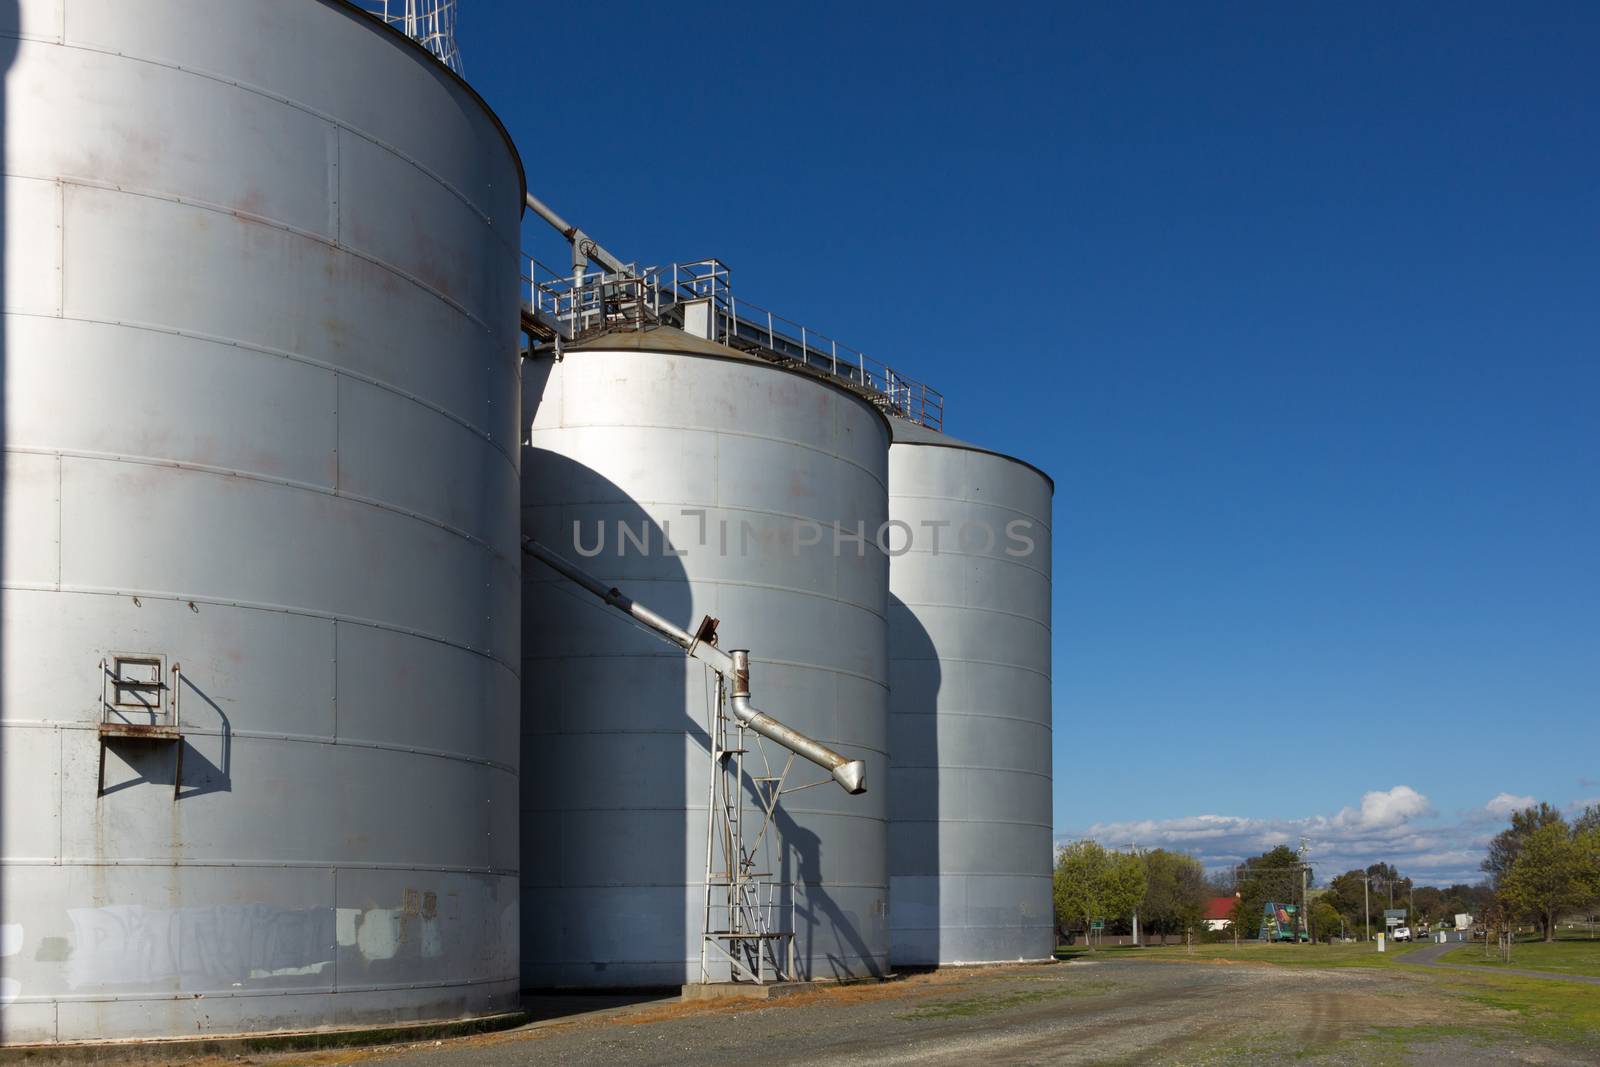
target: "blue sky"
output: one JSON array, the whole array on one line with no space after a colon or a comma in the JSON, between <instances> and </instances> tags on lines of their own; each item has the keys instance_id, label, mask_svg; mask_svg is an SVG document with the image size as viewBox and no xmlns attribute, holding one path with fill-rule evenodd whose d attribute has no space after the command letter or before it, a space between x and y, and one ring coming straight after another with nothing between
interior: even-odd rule
<instances>
[{"instance_id":1,"label":"blue sky","mask_svg":"<svg viewBox=\"0 0 1600 1067\"><path fill-rule=\"evenodd\" d=\"M1600 796L1600 258L1600 5L1085 5L534 5L476 0L464 5L459 33L469 79L498 111L521 147L532 189L624 257L653 263L715 255L733 266L735 293L817 327L946 391L949 432L1026 458L1055 475L1055 824L1060 834L1192 848L1213 864L1305 832L1324 870L1385 858L1432 880L1474 876L1480 846L1511 802L1532 796L1564 806ZM528 246L559 265L560 244L530 222Z\"/></svg>"}]
</instances>

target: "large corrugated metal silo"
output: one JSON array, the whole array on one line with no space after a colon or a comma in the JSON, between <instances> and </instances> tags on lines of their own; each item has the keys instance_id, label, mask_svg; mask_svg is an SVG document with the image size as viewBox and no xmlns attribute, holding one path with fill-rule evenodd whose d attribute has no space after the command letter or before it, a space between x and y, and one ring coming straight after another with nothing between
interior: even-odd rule
<instances>
[{"instance_id":1,"label":"large corrugated metal silo","mask_svg":"<svg viewBox=\"0 0 1600 1067\"><path fill-rule=\"evenodd\" d=\"M418 47L342 2L247 3L23 0L0 7L4 79L4 537L0 688L3 841L0 1030L6 1043L173 1036L458 1018L512 1008L517 990L517 255L522 178L514 147L478 97Z\"/></svg>"},{"instance_id":2,"label":"large corrugated metal silo","mask_svg":"<svg viewBox=\"0 0 1600 1067\"><path fill-rule=\"evenodd\" d=\"M898 539L890 547L890 779L891 959L898 967L1048 958L1054 947L1052 908L1050 623L1052 482L1031 465L896 419L890 457L890 516Z\"/></svg>"},{"instance_id":3,"label":"large corrugated metal silo","mask_svg":"<svg viewBox=\"0 0 1600 1067\"><path fill-rule=\"evenodd\" d=\"M659 613L691 630L704 614L722 619L722 646L752 649L752 679L762 707L787 724L868 764L868 793L852 797L833 784L784 797L776 825L773 879L792 884L799 974L806 979L885 974L888 947L885 817L887 565L871 539L886 517L887 426L872 404L844 389L663 327L642 332L616 332L526 363L524 406L532 425L524 456L524 529ZM523 976L529 988L670 986L698 980L706 862L709 680L704 669L549 572L530 564L525 570L524 673L540 680L524 688L523 811L523 881ZM866 531L863 550L848 540L834 553L834 522L847 532ZM823 776L803 763L793 784Z\"/></svg>"}]
</instances>

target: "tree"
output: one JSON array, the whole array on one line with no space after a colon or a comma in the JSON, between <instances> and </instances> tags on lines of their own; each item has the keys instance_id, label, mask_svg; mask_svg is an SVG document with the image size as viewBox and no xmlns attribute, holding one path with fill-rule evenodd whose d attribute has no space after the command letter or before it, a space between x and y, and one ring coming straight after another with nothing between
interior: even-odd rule
<instances>
[{"instance_id":1,"label":"tree","mask_svg":"<svg viewBox=\"0 0 1600 1067\"><path fill-rule=\"evenodd\" d=\"M1341 933L1345 920L1340 911L1327 899L1326 894L1314 901L1311 906L1312 925L1321 939L1330 941Z\"/></svg>"},{"instance_id":2,"label":"tree","mask_svg":"<svg viewBox=\"0 0 1600 1067\"><path fill-rule=\"evenodd\" d=\"M1432 886L1422 886L1416 888L1412 896L1415 913L1412 917L1413 921L1419 919L1431 923L1436 923L1444 913L1444 891Z\"/></svg>"},{"instance_id":3,"label":"tree","mask_svg":"<svg viewBox=\"0 0 1600 1067\"><path fill-rule=\"evenodd\" d=\"M1445 891L1444 910L1446 915L1453 916L1462 913L1480 917L1493 902L1493 890L1486 882L1473 885L1458 883L1451 886Z\"/></svg>"},{"instance_id":4,"label":"tree","mask_svg":"<svg viewBox=\"0 0 1600 1067\"><path fill-rule=\"evenodd\" d=\"M1140 856L1132 853L1110 852L1108 858L1102 901L1108 913L1119 918L1131 916L1140 906L1146 894L1147 886L1144 864Z\"/></svg>"},{"instance_id":5,"label":"tree","mask_svg":"<svg viewBox=\"0 0 1600 1067\"><path fill-rule=\"evenodd\" d=\"M1204 927L1206 909L1210 894L1203 866L1197 858L1185 854L1177 867L1176 878L1176 902L1175 917L1184 934L1186 946L1192 945L1194 932Z\"/></svg>"},{"instance_id":6,"label":"tree","mask_svg":"<svg viewBox=\"0 0 1600 1067\"><path fill-rule=\"evenodd\" d=\"M1509 828L1500 832L1489 844L1486 858L1481 862L1481 868L1490 875L1495 888L1499 889L1500 881L1513 865L1526 838L1541 828L1559 823L1565 828L1565 822L1558 810L1541 801L1536 807L1530 807L1511 813Z\"/></svg>"},{"instance_id":7,"label":"tree","mask_svg":"<svg viewBox=\"0 0 1600 1067\"><path fill-rule=\"evenodd\" d=\"M1487 902L1492 893L1487 887L1458 884L1446 890L1425 886L1413 887L1413 879L1403 876L1392 864L1375 862L1364 869L1352 869L1334 877L1325 896L1344 918L1350 930L1363 932L1369 928L1380 931L1384 929L1383 912L1391 905L1415 905L1410 920L1413 924L1420 918L1432 921L1464 911L1476 914Z\"/></svg>"},{"instance_id":8,"label":"tree","mask_svg":"<svg viewBox=\"0 0 1600 1067\"><path fill-rule=\"evenodd\" d=\"M1259 902L1250 902L1236 892L1229 916L1229 921L1235 947L1243 937L1257 937L1262 916L1262 910Z\"/></svg>"},{"instance_id":9,"label":"tree","mask_svg":"<svg viewBox=\"0 0 1600 1067\"><path fill-rule=\"evenodd\" d=\"M1286 846L1278 846L1260 855L1249 859L1237 870L1237 897L1233 917L1236 930L1250 936L1260 928L1266 902L1296 903L1300 900L1302 880L1298 853ZM1309 881L1309 869L1306 874Z\"/></svg>"},{"instance_id":10,"label":"tree","mask_svg":"<svg viewBox=\"0 0 1600 1067\"><path fill-rule=\"evenodd\" d=\"M1204 868L1194 856L1155 848L1143 855L1146 885L1146 892L1140 908L1141 919L1147 928L1162 934L1182 933L1188 936L1203 920L1208 895Z\"/></svg>"},{"instance_id":11,"label":"tree","mask_svg":"<svg viewBox=\"0 0 1600 1067\"><path fill-rule=\"evenodd\" d=\"M1092 920L1105 917L1103 897L1108 861L1106 850L1094 841L1085 839L1063 846L1058 854L1054 875L1054 902L1058 925L1064 928L1073 923L1081 922L1086 932Z\"/></svg>"},{"instance_id":12,"label":"tree","mask_svg":"<svg viewBox=\"0 0 1600 1067\"><path fill-rule=\"evenodd\" d=\"M1586 903L1600 893L1600 874L1596 861L1600 854L1596 847L1597 832L1593 829L1574 835L1559 814L1554 821L1548 821L1520 837L1513 862L1499 877L1501 894L1514 910L1537 917L1546 942L1554 941L1556 915L1566 908Z\"/></svg>"},{"instance_id":13,"label":"tree","mask_svg":"<svg viewBox=\"0 0 1600 1067\"><path fill-rule=\"evenodd\" d=\"M1488 957L1491 940L1502 941L1505 958L1509 961L1510 945L1515 933L1508 904L1502 896L1497 895L1482 911L1480 920L1484 928L1484 955Z\"/></svg>"},{"instance_id":14,"label":"tree","mask_svg":"<svg viewBox=\"0 0 1600 1067\"><path fill-rule=\"evenodd\" d=\"M1128 917L1139 907L1146 894L1145 867L1140 857L1129 853L1109 852L1093 840L1084 839L1065 846L1059 851L1054 876L1054 901L1058 924L1082 922L1086 931L1094 919Z\"/></svg>"},{"instance_id":15,"label":"tree","mask_svg":"<svg viewBox=\"0 0 1600 1067\"><path fill-rule=\"evenodd\" d=\"M1176 905L1176 861L1181 858L1178 854L1158 848L1146 852L1143 857L1146 880L1146 892L1141 908L1143 924L1148 931L1165 935L1173 930Z\"/></svg>"},{"instance_id":16,"label":"tree","mask_svg":"<svg viewBox=\"0 0 1600 1067\"><path fill-rule=\"evenodd\" d=\"M1328 889L1322 899L1343 918L1350 929L1355 931L1364 930L1369 916L1363 909L1368 907L1371 893L1364 893L1363 882L1367 874L1357 868L1337 875L1330 881Z\"/></svg>"},{"instance_id":17,"label":"tree","mask_svg":"<svg viewBox=\"0 0 1600 1067\"><path fill-rule=\"evenodd\" d=\"M1575 836L1592 831L1600 830L1600 804L1588 805L1572 822L1572 830Z\"/></svg>"},{"instance_id":18,"label":"tree","mask_svg":"<svg viewBox=\"0 0 1600 1067\"><path fill-rule=\"evenodd\" d=\"M1384 913L1390 906L1404 903L1411 885L1411 879L1402 878L1397 868L1390 864L1381 862L1369 865L1364 872L1368 882L1369 919L1373 928L1381 932L1386 930Z\"/></svg>"}]
</instances>

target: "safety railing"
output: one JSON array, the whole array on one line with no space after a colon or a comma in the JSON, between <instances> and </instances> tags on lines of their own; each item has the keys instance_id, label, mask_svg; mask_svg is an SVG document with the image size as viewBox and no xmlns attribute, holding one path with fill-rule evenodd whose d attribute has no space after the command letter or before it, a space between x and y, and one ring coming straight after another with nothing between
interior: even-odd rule
<instances>
[{"instance_id":1,"label":"safety railing","mask_svg":"<svg viewBox=\"0 0 1600 1067\"><path fill-rule=\"evenodd\" d=\"M709 339L782 362L796 363L856 385L887 412L935 430L942 430L944 394L805 324L733 296L730 268L714 259L629 270L626 274L599 272L561 273L525 255L521 263L525 309L538 328L571 341L609 329L637 329L667 321L682 326L691 314ZM689 312L691 305L704 311Z\"/></svg>"},{"instance_id":2,"label":"safety railing","mask_svg":"<svg viewBox=\"0 0 1600 1067\"><path fill-rule=\"evenodd\" d=\"M402 34L413 39L459 76L464 71L456 41L456 21L458 0L356 0L356 5Z\"/></svg>"},{"instance_id":3,"label":"safety railing","mask_svg":"<svg viewBox=\"0 0 1600 1067\"><path fill-rule=\"evenodd\" d=\"M572 340L606 329L639 328L659 321L660 300L658 279L649 272L634 271L624 275L593 272L562 274L524 254L522 258L521 283L525 310L545 332Z\"/></svg>"}]
</instances>

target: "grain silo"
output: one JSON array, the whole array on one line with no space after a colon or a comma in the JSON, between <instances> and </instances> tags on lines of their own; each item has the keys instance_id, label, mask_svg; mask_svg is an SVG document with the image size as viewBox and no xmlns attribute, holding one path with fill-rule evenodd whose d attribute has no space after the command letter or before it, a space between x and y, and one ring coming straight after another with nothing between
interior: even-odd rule
<instances>
[{"instance_id":1,"label":"grain silo","mask_svg":"<svg viewBox=\"0 0 1600 1067\"><path fill-rule=\"evenodd\" d=\"M13 0L0 16L4 80L4 583L0 661L3 844L0 1030L6 1043L201 1035L462 1018L513 1008L517 989L517 236L523 181L516 151L481 99L421 48L346 4L324 0L248 3Z\"/></svg>"},{"instance_id":2,"label":"grain silo","mask_svg":"<svg viewBox=\"0 0 1600 1067\"><path fill-rule=\"evenodd\" d=\"M752 650L752 674L767 708L795 728L866 763L878 778L861 797L833 788L807 789L783 800L775 824L772 881L789 886L779 907L792 905L799 978L816 979L884 974L888 950L885 800L887 562L873 538L886 517L887 421L866 398L840 385L665 326L608 332L527 361L523 404L532 425L523 459L525 532L579 559L585 568L682 626L708 615L721 619L723 635ZM549 573L530 566L525 573L524 670L541 680L524 688L523 855L541 859L523 866L523 976L530 988L670 986L699 980L707 862L707 679L703 669ZM835 547L834 523L845 533L866 535Z\"/></svg>"},{"instance_id":3,"label":"grain silo","mask_svg":"<svg viewBox=\"0 0 1600 1067\"><path fill-rule=\"evenodd\" d=\"M1055 946L1052 910L1050 621L1052 481L1040 471L1022 462L897 419L890 454L890 518L901 540L890 546L890 778L891 960L898 967L1048 958Z\"/></svg>"}]
</instances>

